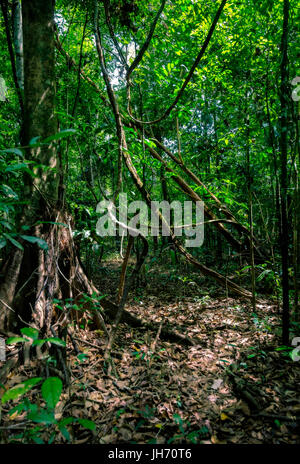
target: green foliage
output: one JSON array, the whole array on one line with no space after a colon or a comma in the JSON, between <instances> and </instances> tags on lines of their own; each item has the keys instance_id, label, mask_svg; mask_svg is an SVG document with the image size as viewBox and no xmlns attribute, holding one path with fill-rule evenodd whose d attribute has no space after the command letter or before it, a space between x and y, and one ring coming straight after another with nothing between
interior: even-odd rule
<instances>
[{"instance_id":1,"label":"green foliage","mask_svg":"<svg viewBox=\"0 0 300 464\"><path fill-rule=\"evenodd\" d=\"M11 337L7 338L6 343L8 345L10 345L18 343L24 343L30 341L32 346L41 346L47 342L51 344L57 345L61 347L65 347L66 345L65 341L57 337L51 337L40 339L38 337L39 333L37 329L30 327L25 327L20 330L23 335L23 337Z\"/></svg>"},{"instance_id":2,"label":"green foliage","mask_svg":"<svg viewBox=\"0 0 300 464\"><path fill-rule=\"evenodd\" d=\"M75 426L77 424L91 431L95 431L96 426L94 422L90 420L82 418L66 417L59 420L55 419L55 409L60 399L63 388L62 381L57 377L49 377L41 384L41 397L45 402L45 406L41 405L40 400L35 403L30 402L27 397L22 400L8 412L12 420L15 416L25 412L27 426L24 432L18 435L13 436L10 440L11 443L19 442L28 443L44 444L45 431L47 431L49 438L47 443L51 444L60 433L68 443L72 441L72 437L69 430L71 425ZM19 385L13 387L5 392L2 397L2 403L4 404L10 401L16 400L27 393L44 379L40 377L30 379Z\"/></svg>"},{"instance_id":3,"label":"green foliage","mask_svg":"<svg viewBox=\"0 0 300 464\"><path fill-rule=\"evenodd\" d=\"M22 172L26 172L32 174L32 172L28 167L30 163L24 161L20 163L18 158L24 158L23 152L20 149L14 148L0 151L0 168L2 184L0 188L0 249L10 244L20 249L24 249L17 239L19 237L16 230L16 226L14 220L16 212L23 203L19 197L17 180L19 180Z\"/></svg>"},{"instance_id":4,"label":"green foliage","mask_svg":"<svg viewBox=\"0 0 300 464\"><path fill-rule=\"evenodd\" d=\"M1 400L3 404L11 400L18 398L18 397L23 395L33 388L34 386L42 380L43 379L39 377L37 378L29 379L23 383L13 387L4 393Z\"/></svg>"},{"instance_id":5,"label":"green foliage","mask_svg":"<svg viewBox=\"0 0 300 464\"><path fill-rule=\"evenodd\" d=\"M180 433L175 435L168 440L168 444L170 444L177 441L182 442L182 441L194 444L201 443L201 440L205 438L209 435L209 429L204 425L199 429L190 431L190 425L189 421L184 421L180 414L174 414L173 417L175 423L178 427Z\"/></svg>"},{"instance_id":6,"label":"green foliage","mask_svg":"<svg viewBox=\"0 0 300 464\"><path fill-rule=\"evenodd\" d=\"M264 317L266 318L260 319L256 313L252 313L253 321L255 326L258 331L265 332L269 332L272 330L268 322L269 317L268 316Z\"/></svg>"},{"instance_id":7,"label":"green foliage","mask_svg":"<svg viewBox=\"0 0 300 464\"><path fill-rule=\"evenodd\" d=\"M42 395L47 404L48 407L54 409L56 405L59 400L62 390L63 384L62 386L62 382L59 378L55 377L51 377L47 379L43 382L42 389Z\"/></svg>"}]
</instances>

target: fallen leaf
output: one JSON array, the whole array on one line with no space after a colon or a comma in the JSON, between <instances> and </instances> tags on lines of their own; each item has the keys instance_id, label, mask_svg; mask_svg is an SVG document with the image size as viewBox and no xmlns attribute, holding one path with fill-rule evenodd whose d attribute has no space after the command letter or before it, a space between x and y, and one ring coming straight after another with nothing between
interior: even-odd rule
<instances>
[{"instance_id":1,"label":"fallen leaf","mask_svg":"<svg viewBox=\"0 0 300 464\"><path fill-rule=\"evenodd\" d=\"M215 390L218 390L223 382L223 379L216 379L213 384L211 388Z\"/></svg>"}]
</instances>

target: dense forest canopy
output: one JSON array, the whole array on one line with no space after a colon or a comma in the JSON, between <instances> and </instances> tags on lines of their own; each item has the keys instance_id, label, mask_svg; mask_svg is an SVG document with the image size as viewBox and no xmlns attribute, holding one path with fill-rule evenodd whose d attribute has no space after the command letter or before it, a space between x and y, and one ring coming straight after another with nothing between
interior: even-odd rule
<instances>
[{"instance_id":1,"label":"dense forest canopy","mask_svg":"<svg viewBox=\"0 0 300 464\"><path fill-rule=\"evenodd\" d=\"M168 283L175 288L180 283L184 297L195 287L209 286L208 294L241 299L255 318L261 304L268 300L280 322L276 332L277 342L288 348L299 332L300 314L298 296L299 274L299 104L300 94L298 30L299 9L296 0L199 1L195 0L93 0L83 1L1 0L0 47L0 162L1 168L0 215L1 278L0 289L0 332L17 343L18 332L25 324L48 339L71 336L66 326L86 324L103 335L104 363L110 374L114 369L111 355L121 321L149 329L151 322L146 322L148 300L143 314L133 314L127 306L131 298L138 298L141 278L150 279L149 287L156 288L150 276L163 274L165 264L173 269ZM201 246L188 248L183 236L177 236L173 213L168 225L163 212L157 211L161 226L169 233L146 237L139 231L134 238L122 228L115 236L103 237L97 231L100 201L111 201L118 216L118 201L125 192L129 203L141 199L150 209L152 201L204 203L204 240ZM190 335L157 325L158 337L193 345ZM107 283L109 265L118 261L117 280L111 277L112 287ZM66 364L61 360L61 369L66 371Z\"/></svg>"}]
</instances>

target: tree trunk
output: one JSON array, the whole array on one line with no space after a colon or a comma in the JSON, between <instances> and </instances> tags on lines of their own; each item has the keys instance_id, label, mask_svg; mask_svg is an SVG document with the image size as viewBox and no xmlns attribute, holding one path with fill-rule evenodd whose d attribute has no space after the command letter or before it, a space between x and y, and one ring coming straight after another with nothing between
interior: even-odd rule
<instances>
[{"instance_id":1,"label":"tree trunk","mask_svg":"<svg viewBox=\"0 0 300 464\"><path fill-rule=\"evenodd\" d=\"M281 62L280 71L281 75L280 94L281 111L280 124L280 140L281 162L281 237L280 237L282 264L282 285L283 297L282 320L282 338L283 344L289 344L289 294L288 259L289 241L287 209L287 189L288 185L287 164L287 157L288 139L287 141L288 121L287 115L288 109L288 56L287 52L288 44L288 29L289 7L289 0L284 0L283 11L283 26L281 44Z\"/></svg>"},{"instance_id":2,"label":"tree trunk","mask_svg":"<svg viewBox=\"0 0 300 464\"><path fill-rule=\"evenodd\" d=\"M24 72L23 49L23 40L22 19L22 15L21 4L20 0L13 0L12 7L13 38L14 44L16 62L16 71L17 79L20 89L24 90Z\"/></svg>"},{"instance_id":3,"label":"tree trunk","mask_svg":"<svg viewBox=\"0 0 300 464\"><path fill-rule=\"evenodd\" d=\"M36 176L32 179L29 175L25 180L24 199L28 202L18 224L31 227L25 234L37 237L47 244L48 250L37 248L36 244L23 241L23 249L12 252L4 266L4 278L0 285L0 329L6 331L15 328L20 321L30 321L37 328L45 332L49 331L53 314L53 299L74 298L84 292L93 294L94 288L85 275L76 252L71 233L72 219L61 207L61 201L59 190L63 180L57 149L57 142L53 141L27 149L27 157L39 166L34 168ZM24 98L23 145L27 146L33 138L40 137L39 142L57 133L57 122L55 114L55 77L54 4L53 0L23 0L22 9L24 52ZM98 327L106 331L101 315L95 313Z\"/></svg>"},{"instance_id":4,"label":"tree trunk","mask_svg":"<svg viewBox=\"0 0 300 464\"><path fill-rule=\"evenodd\" d=\"M25 112L22 144L27 146L34 137L40 137L40 141L57 133L58 125L54 111L55 107L55 75L54 30L54 5L52 0L24 0L22 4L24 52L24 106ZM33 182L29 182L29 188L26 192L31 201L30 213L36 217L44 208L57 207L59 179L59 160L56 149L56 143L52 142L48 145L30 149L28 155L34 161L50 169L39 167L36 171L37 176ZM37 209L32 211L32 207Z\"/></svg>"}]
</instances>

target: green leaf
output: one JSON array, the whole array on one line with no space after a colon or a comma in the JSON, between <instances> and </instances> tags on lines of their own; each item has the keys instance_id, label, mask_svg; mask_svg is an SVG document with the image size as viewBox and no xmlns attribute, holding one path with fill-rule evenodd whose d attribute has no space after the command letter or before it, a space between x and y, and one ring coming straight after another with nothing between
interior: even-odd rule
<instances>
[{"instance_id":1,"label":"green leaf","mask_svg":"<svg viewBox=\"0 0 300 464\"><path fill-rule=\"evenodd\" d=\"M79 424L83 426L83 427L88 429L91 430L95 430L96 426L96 424L92 421L87 419L83 419L79 418L78 421Z\"/></svg>"},{"instance_id":2,"label":"green leaf","mask_svg":"<svg viewBox=\"0 0 300 464\"><path fill-rule=\"evenodd\" d=\"M21 337L11 337L6 340L6 344L8 345L21 342L23 343L27 340Z\"/></svg>"},{"instance_id":3,"label":"green leaf","mask_svg":"<svg viewBox=\"0 0 300 464\"><path fill-rule=\"evenodd\" d=\"M27 163L19 163L17 164L13 164L9 166L5 169L5 172L10 172L18 170L23 170L28 168L28 167Z\"/></svg>"},{"instance_id":4,"label":"green leaf","mask_svg":"<svg viewBox=\"0 0 300 464\"><path fill-rule=\"evenodd\" d=\"M50 437L47 444L49 445L52 444L55 438L56 434L57 433L53 432Z\"/></svg>"},{"instance_id":5,"label":"green leaf","mask_svg":"<svg viewBox=\"0 0 300 464\"><path fill-rule=\"evenodd\" d=\"M77 355L78 360L81 362L83 362L87 360L88 358L88 356L86 354L82 353L81 353Z\"/></svg>"},{"instance_id":6,"label":"green leaf","mask_svg":"<svg viewBox=\"0 0 300 464\"><path fill-rule=\"evenodd\" d=\"M277 348L276 346L275 351L287 351L292 350L292 348L288 346L284 345L278 347Z\"/></svg>"},{"instance_id":7,"label":"green leaf","mask_svg":"<svg viewBox=\"0 0 300 464\"><path fill-rule=\"evenodd\" d=\"M32 346L42 346L46 341L46 339L42 340L38 339L39 340L34 340L32 344Z\"/></svg>"},{"instance_id":8,"label":"green leaf","mask_svg":"<svg viewBox=\"0 0 300 464\"><path fill-rule=\"evenodd\" d=\"M148 139L144 139L144 143L150 147L152 148L156 148L156 144L151 140Z\"/></svg>"},{"instance_id":9,"label":"green leaf","mask_svg":"<svg viewBox=\"0 0 300 464\"><path fill-rule=\"evenodd\" d=\"M19 404L10 410L8 414L10 415L8 416L12 416L15 413L17 412L19 414L24 410L26 409L26 406L25 402L23 402Z\"/></svg>"},{"instance_id":10,"label":"green leaf","mask_svg":"<svg viewBox=\"0 0 300 464\"><path fill-rule=\"evenodd\" d=\"M34 411L29 414L28 415L28 419L32 420L34 422L38 423L51 424L56 423L56 421L54 415L52 411L50 412L45 410L41 410L39 411Z\"/></svg>"},{"instance_id":11,"label":"green leaf","mask_svg":"<svg viewBox=\"0 0 300 464\"><path fill-rule=\"evenodd\" d=\"M33 438L32 438L35 443L38 444L44 444L44 441L38 436L33 436Z\"/></svg>"},{"instance_id":12,"label":"green leaf","mask_svg":"<svg viewBox=\"0 0 300 464\"><path fill-rule=\"evenodd\" d=\"M22 157L24 157L23 153L20 149L16 148L12 148L8 149L5 149L0 151L0 153L12 153Z\"/></svg>"},{"instance_id":13,"label":"green leaf","mask_svg":"<svg viewBox=\"0 0 300 464\"><path fill-rule=\"evenodd\" d=\"M22 250L24 250L23 246L18 242L10 235L5 233L6 234L3 234L13 245Z\"/></svg>"},{"instance_id":14,"label":"green leaf","mask_svg":"<svg viewBox=\"0 0 300 464\"><path fill-rule=\"evenodd\" d=\"M51 136L50 136L43 140L43 143L48 143L52 141L59 140L68 137L77 133L78 132L74 129L65 129Z\"/></svg>"},{"instance_id":15,"label":"green leaf","mask_svg":"<svg viewBox=\"0 0 300 464\"><path fill-rule=\"evenodd\" d=\"M4 194L8 197L14 198L17 199L19 198L16 192L9 187L8 185L4 184L1 187L2 190Z\"/></svg>"},{"instance_id":16,"label":"green leaf","mask_svg":"<svg viewBox=\"0 0 300 464\"><path fill-rule=\"evenodd\" d=\"M0 240L0 249L4 248L7 244L7 242L5 238L1 237Z\"/></svg>"},{"instance_id":17,"label":"green leaf","mask_svg":"<svg viewBox=\"0 0 300 464\"><path fill-rule=\"evenodd\" d=\"M48 250L48 244L42 239L37 237L24 235L21 235L21 238L31 243L37 243L40 248L44 250Z\"/></svg>"},{"instance_id":18,"label":"green leaf","mask_svg":"<svg viewBox=\"0 0 300 464\"><path fill-rule=\"evenodd\" d=\"M9 230L12 230L12 226L11 225L8 221L4 220L1 220L0 222L3 226Z\"/></svg>"},{"instance_id":19,"label":"green leaf","mask_svg":"<svg viewBox=\"0 0 300 464\"><path fill-rule=\"evenodd\" d=\"M37 340L38 336L39 333L37 329L30 327L25 327L20 330L22 334L34 340Z\"/></svg>"},{"instance_id":20,"label":"green leaf","mask_svg":"<svg viewBox=\"0 0 300 464\"><path fill-rule=\"evenodd\" d=\"M49 407L54 409L59 400L60 396L62 392L62 381L57 377L50 377L44 381L42 385L42 395L48 406Z\"/></svg>"},{"instance_id":21,"label":"green leaf","mask_svg":"<svg viewBox=\"0 0 300 464\"><path fill-rule=\"evenodd\" d=\"M29 144L30 147L34 147L39 146L40 142L39 141L41 137L39 136L32 138L29 143Z\"/></svg>"},{"instance_id":22,"label":"green leaf","mask_svg":"<svg viewBox=\"0 0 300 464\"><path fill-rule=\"evenodd\" d=\"M70 435L68 431L65 427L62 427L59 429L61 433L66 440L70 442L71 440L71 439Z\"/></svg>"},{"instance_id":23,"label":"green leaf","mask_svg":"<svg viewBox=\"0 0 300 464\"><path fill-rule=\"evenodd\" d=\"M10 389L4 393L1 400L4 405L7 401L15 399L24 394L34 387L37 383L38 383L42 380L41 376L36 378L30 379L21 384L15 386Z\"/></svg>"},{"instance_id":24,"label":"green leaf","mask_svg":"<svg viewBox=\"0 0 300 464\"><path fill-rule=\"evenodd\" d=\"M73 417L66 417L68 418L63 418L63 419L59 421L58 425L59 429L66 426L67 425L68 425L73 422L77 420Z\"/></svg>"},{"instance_id":25,"label":"green leaf","mask_svg":"<svg viewBox=\"0 0 300 464\"><path fill-rule=\"evenodd\" d=\"M266 274L270 273L270 270L266 269L263 271L262 272L257 278L257 281L261 281L264 277Z\"/></svg>"},{"instance_id":26,"label":"green leaf","mask_svg":"<svg viewBox=\"0 0 300 464\"><path fill-rule=\"evenodd\" d=\"M50 337L52 338L48 338L44 340L47 341L56 345L64 347L66 346L66 342L65 341L60 339L61 338L54 337Z\"/></svg>"}]
</instances>

